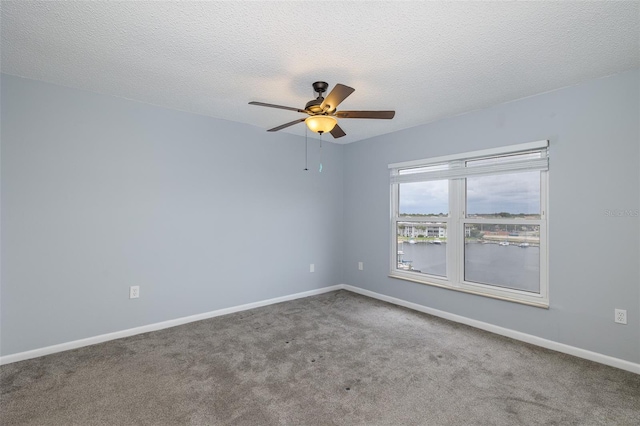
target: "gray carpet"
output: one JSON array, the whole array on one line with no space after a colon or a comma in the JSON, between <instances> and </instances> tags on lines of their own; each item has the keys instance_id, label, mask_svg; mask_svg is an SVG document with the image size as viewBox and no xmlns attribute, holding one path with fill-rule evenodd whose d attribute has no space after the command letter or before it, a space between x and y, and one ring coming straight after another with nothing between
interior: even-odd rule
<instances>
[{"instance_id":1,"label":"gray carpet","mask_svg":"<svg viewBox=\"0 0 640 426\"><path fill-rule=\"evenodd\" d=\"M640 425L640 376L628 372L550 351L344 291L339 291L234 314L0 367L1 386L0 417L3 425L471 425L599 425Z\"/></svg>"}]
</instances>

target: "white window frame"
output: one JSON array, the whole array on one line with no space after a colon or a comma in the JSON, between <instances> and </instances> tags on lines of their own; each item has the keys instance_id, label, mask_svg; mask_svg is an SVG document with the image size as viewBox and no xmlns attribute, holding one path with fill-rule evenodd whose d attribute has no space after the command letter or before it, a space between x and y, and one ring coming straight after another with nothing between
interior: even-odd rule
<instances>
[{"instance_id":1,"label":"white window frame","mask_svg":"<svg viewBox=\"0 0 640 426\"><path fill-rule=\"evenodd\" d=\"M549 306L548 261L548 140L420 160L389 164L391 186L390 233L391 238L390 265L390 277L529 305L546 308ZM472 282L464 281L464 240L465 224L483 223L500 224L513 224L523 222L530 225L538 225L540 230L540 292L536 293ZM540 219L522 219L521 222L515 219L466 218L466 176L476 176L478 172L485 175L520 171L539 170L541 175L540 208ZM398 222L430 223L435 222L445 223L447 227L446 270L446 277L425 274L398 268L398 242L396 226ZM449 168L443 171L430 173L430 177L424 180L449 179L449 217L401 217L399 211L399 185L404 181L399 171L409 169L436 165L448 164ZM484 170L465 168L466 161L490 157L526 153L528 152L541 152L541 158L532 161L516 162L506 166L488 167ZM423 181L417 172L409 177L403 176L415 182ZM473 171L468 174L465 170Z\"/></svg>"}]
</instances>

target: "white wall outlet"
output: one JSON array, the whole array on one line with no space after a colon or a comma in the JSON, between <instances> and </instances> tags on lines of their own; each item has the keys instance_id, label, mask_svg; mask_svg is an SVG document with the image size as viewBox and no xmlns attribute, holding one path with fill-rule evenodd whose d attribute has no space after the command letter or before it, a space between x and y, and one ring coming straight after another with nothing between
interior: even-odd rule
<instances>
[{"instance_id":1,"label":"white wall outlet","mask_svg":"<svg viewBox=\"0 0 640 426\"><path fill-rule=\"evenodd\" d=\"M627 324L627 311L622 309L615 309L615 314L614 321L617 323L623 324Z\"/></svg>"},{"instance_id":2,"label":"white wall outlet","mask_svg":"<svg viewBox=\"0 0 640 426\"><path fill-rule=\"evenodd\" d=\"M362 271L364 269L363 264L363 262L358 262L358 270Z\"/></svg>"},{"instance_id":3,"label":"white wall outlet","mask_svg":"<svg viewBox=\"0 0 640 426\"><path fill-rule=\"evenodd\" d=\"M140 296L140 287L138 286L131 286L130 289L129 297L130 299L139 298Z\"/></svg>"},{"instance_id":4,"label":"white wall outlet","mask_svg":"<svg viewBox=\"0 0 640 426\"><path fill-rule=\"evenodd\" d=\"M315 266L314 264L310 264L309 270L313 273L315 270Z\"/></svg>"}]
</instances>

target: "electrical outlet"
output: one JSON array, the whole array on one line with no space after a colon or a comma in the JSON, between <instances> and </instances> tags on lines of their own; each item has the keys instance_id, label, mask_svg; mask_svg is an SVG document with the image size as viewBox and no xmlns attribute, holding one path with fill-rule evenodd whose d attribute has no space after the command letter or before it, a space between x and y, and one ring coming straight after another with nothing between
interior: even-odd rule
<instances>
[{"instance_id":1,"label":"electrical outlet","mask_svg":"<svg viewBox=\"0 0 640 426\"><path fill-rule=\"evenodd\" d=\"M627 311L622 309L615 309L615 314L614 321L617 323L623 324L627 324Z\"/></svg>"},{"instance_id":2,"label":"electrical outlet","mask_svg":"<svg viewBox=\"0 0 640 426\"><path fill-rule=\"evenodd\" d=\"M364 269L363 266L363 262L358 262L358 270L362 271Z\"/></svg>"},{"instance_id":3,"label":"electrical outlet","mask_svg":"<svg viewBox=\"0 0 640 426\"><path fill-rule=\"evenodd\" d=\"M314 264L310 264L310 268L309 269L312 274L315 270L315 266Z\"/></svg>"},{"instance_id":4,"label":"electrical outlet","mask_svg":"<svg viewBox=\"0 0 640 426\"><path fill-rule=\"evenodd\" d=\"M130 299L139 298L140 296L140 287L138 286L131 286L130 289L129 297Z\"/></svg>"}]
</instances>

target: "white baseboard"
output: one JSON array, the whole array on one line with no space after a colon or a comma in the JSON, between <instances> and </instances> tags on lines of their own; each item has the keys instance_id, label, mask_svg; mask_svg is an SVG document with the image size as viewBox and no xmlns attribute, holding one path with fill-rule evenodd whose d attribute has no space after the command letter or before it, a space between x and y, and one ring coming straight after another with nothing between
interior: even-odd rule
<instances>
[{"instance_id":1,"label":"white baseboard","mask_svg":"<svg viewBox=\"0 0 640 426\"><path fill-rule=\"evenodd\" d=\"M439 310L378 293L364 289L344 284L342 288L349 291L380 300L463 324L528 343L556 351L635 373L640 375L640 364L583 349L513 330Z\"/></svg>"},{"instance_id":2,"label":"white baseboard","mask_svg":"<svg viewBox=\"0 0 640 426\"><path fill-rule=\"evenodd\" d=\"M217 310L213 311L142 326L115 332L100 335L27 351L8 355L0 357L0 365L12 363L55 353L131 336L172 327L184 324L238 312L292 300L316 295L332 291L343 289L344 285L336 285L322 288L275 298Z\"/></svg>"},{"instance_id":3,"label":"white baseboard","mask_svg":"<svg viewBox=\"0 0 640 426\"><path fill-rule=\"evenodd\" d=\"M50 346L0 357L0 365L7 364L117 339L176 326L188 323L292 300L321 294L342 289L421 312L439 317L528 343L635 373L640 375L640 364L560 343L532 335L431 308L418 304L346 284L336 285L294 294L199 314L147 325Z\"/></svg>"}]
</instances>

